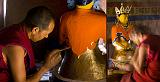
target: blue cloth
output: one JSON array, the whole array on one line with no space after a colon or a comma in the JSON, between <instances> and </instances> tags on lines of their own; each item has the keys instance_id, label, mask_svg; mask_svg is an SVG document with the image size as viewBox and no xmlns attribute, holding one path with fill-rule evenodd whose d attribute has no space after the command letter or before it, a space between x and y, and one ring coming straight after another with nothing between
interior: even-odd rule
<instances>
[{"instance_id":1,"label":"blue cloth","mask_svg":"<svg viewBox=\"0 0 160 82\"><path fill-rule=\"evenodd\" d=\"M99 0L95 0L93 7L93 9L98 10L100 10L100 4L99 6L100 2Z\"/></svg>"},{"instance_id":2,"label":"blue cloth","mask_svg":"<svg viewBox=\"0 0 160 82\"><path fill-rule=\"evenodd\" d=\"M67 0L67 7L70 9L74 9L75 7L75 0Z\"/></svg>"},{"instance_id":3,"label":"blue cloth","mask_svg":"<svg viewBox=\"0 0 160 82\"><path fill-rule=\"evenodd\" d=\"M76 4L79 5L86 5L92 2L94 0L75 0Z\"/></svg>"}]
</instances>

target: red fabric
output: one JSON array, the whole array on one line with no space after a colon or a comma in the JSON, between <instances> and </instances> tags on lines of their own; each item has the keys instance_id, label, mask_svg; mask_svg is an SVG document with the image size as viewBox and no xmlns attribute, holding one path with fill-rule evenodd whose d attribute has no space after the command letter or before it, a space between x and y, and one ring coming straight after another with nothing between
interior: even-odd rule
<instances>
[{"instance_id":1,"label":"red fabric","mask_svg":"<svg viewBox=\"0 0 160 82\"><path fill-rule=\"evenodd\" d=\"M87 46L90 49L94 49L96 45L96 43L99 38L104 38L102 39L106 40L106 15L102 13L91 11L93 10L80 9L76 9L76 10L69 12L66 13L62 16L61 20L60 35L60 39L61 43L65 42L66 41L71 48L74 53L78 56L82 53L87 50ZM90 44L93 42L93 45Z\"/></svg>"},{"instance_id":2,"label":"red fabric","mask_svg":"<svg viewBox=\"0 0 160 82\"><path fill-rule=\"evenodd\" d=\"M140 75L138 72L134 71L133 74L133 79L137 82L160 82L160 76L159 78L160 74L160 42L159 44L160 40L160 37L155 35L151 36L148 36L148 38L142 42L141 43L139 46L141 46L141 44L147 45L146 46L147 52L147 56L146 61L147 67L145 68L144 69L142 73ZM122 79L124 79L123 77Z\"/></svg>"},{"instance_id":3,"label":"red fabric","mask_svg":"<svg viewBox=\"0 0 160 82\"><path fill-rule=\"evenodd\" d=\"M160 42L159 44L160 40L160 36L153 35L155 36L148 36L148 39L145 40L140 44L144 44L148 46L147 48L146 46L147 50L147 57L146 61L147 65L147 68L145 68L142 74L139 74L135 71L133 75L134 75L134 80L135 78L136 82L145 82L143 81L148 82L160 82L160 77L159 79L160 73Z\"/></svg>"},{"instance_id":4,"label":"red fabric","mask_svg":"<svg viewBox=\"0 0 160 82\"><path fill-rule=\"evenodd\" d=\"M17 45L21 46L27 51L27 55L26 55L24 63L27 65L28 65L27 63L29 60L29 66L26 66L26 68L30 68L30 69L34 68L35 65L34 60L34 55L32 49L31 43L29 39L25 28L24 25L18 24L17 25L13 25L9 27L5 27L7 28L1 30L0 33L0 75L1 79L0 77L0 82L6 82L10 80L11 79L10 77L11 73L10 75L9 70L7 65L4 61L2 55L2 49L4 46L11 45ZM27 60L27 56L29 57Z\"/></svg>"}]
</instances>

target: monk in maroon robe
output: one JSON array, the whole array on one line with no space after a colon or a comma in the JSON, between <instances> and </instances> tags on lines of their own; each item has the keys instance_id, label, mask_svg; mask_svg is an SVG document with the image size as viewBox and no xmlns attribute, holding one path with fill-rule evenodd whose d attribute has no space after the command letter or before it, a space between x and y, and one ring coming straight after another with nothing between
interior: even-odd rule
<instances>
[{"instance_id":1,"label":"monk in maroon robe","mask_svg":"<svg viewBox=\"0 0 160 82\"><path fill-rule=\"evenodd\" d=\"M59 50L53 50L46 59L46 61L42 67L37 71L35 71L35 67L33 49L32 51L31 41L36 42L44 38L47 38L54 28L55 23L51 13L46 7L39 6L41 7L36 7L30 10L27 15L25 19L22 23L18 24L12 25L1 30L0 33L0 82L38 82L43 74L53 67L59 62L61 58L60 55Z\"/></svg>"}]
</instances>

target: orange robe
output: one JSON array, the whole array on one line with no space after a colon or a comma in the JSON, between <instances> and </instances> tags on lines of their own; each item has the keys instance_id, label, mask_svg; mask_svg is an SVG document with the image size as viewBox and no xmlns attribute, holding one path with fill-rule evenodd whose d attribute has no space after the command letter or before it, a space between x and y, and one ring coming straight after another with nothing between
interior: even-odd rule
<instances>
[{"instance_id":1,"label":"orange robe","mask_svg":"<svg viewBox=\"0 0 160 82\"><path fill-rule=\"evenodd\" d=\"M67 42L67 43L71 48L74 54L76 54L78 56L82 53L86 51L88 47L88 49L94 49L99 38L104 38L102 39L106 40L106 15L102 13L93 11L92 10L80 9L76 9L76 10L69 12L63 15L61 19L60 34L60 43L62 43Z\"/></svg>"},{"instance_id":2,"label":"orange robe","mask_svg":"<svg viewBox=\"0 0 160 82\"><path fill-rule=\"evenodd\" d=\"M129 40L129 33L133 27L134 26L130 25L129 24L128 29L124 29L120 24L116 24L112 26L112 33L111 31L112 39L112 43L117 36L116 34L119 32L122 33L122 36L125 36L123 37L127 39L125 40Z\"/></svg>"},{"instance_id":3,"label":"orange robe","mask_svg":"<svg viewBox=\"0 0 160 82\"><path fill-rule=\"evenodd\" d=\"M115 46L116 50L115 49L113 59L119 60L119 58L120 56L122 60L125 60L129 58L127 54L131 53L133 52L126 52L124 49L125 49L131 48L131 44L128 43L129 38L129 34L131 31L133 27L132 25L127 25L129 26L125 29L126 28L122 27L122 25L118 23L118 24L113 25L112 27L111 34L112 32L111 36L112 40L112 45L114 42L118 42L119 46L122 46L120 47L124 46L122 47L124 48L120 50L118 50L118 46ZM120 35L126 39L120 39L124 41L117 41L119 40L115 38L117 38L117 33L122 33L122 35Z\"/></svg>"}]
</instances>

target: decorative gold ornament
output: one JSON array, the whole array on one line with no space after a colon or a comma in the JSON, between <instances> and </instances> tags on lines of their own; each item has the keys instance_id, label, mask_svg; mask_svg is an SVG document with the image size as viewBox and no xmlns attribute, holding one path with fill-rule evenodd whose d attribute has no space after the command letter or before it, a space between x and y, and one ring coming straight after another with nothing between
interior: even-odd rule
<instances>
[{"instance_id":1,"label":"decorative gold ornament","mask_svg":"<svg viewBox=\"0 0 160 82\"><path fill-rule=\"evenodd\" d=\"M119 10L116 6L115 9L115 11L117 15L125 13L129 13L131 9L132 6L129 7L128 5L125 9L122 2L121 5L120 9Z\"/></svg>"}]
</instances>

